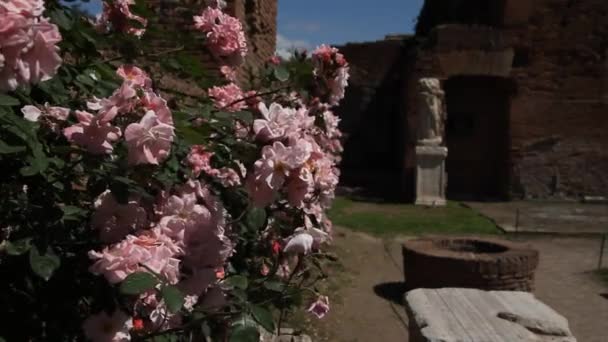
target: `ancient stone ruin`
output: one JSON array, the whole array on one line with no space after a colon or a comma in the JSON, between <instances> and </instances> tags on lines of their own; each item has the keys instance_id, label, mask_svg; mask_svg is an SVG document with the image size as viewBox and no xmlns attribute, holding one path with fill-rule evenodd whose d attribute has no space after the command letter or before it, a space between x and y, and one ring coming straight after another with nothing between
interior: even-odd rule
<instances>
[{"instance_id":1,"label":"ancient stone ruin","mask_svg":"<svg viewBox=\"0 0 608 342\"><path fill-rule=\"evenodd\" d=\"M483 342L577 342L572 334L567 320L548 306L537 300L531 293L512 291L483 291L471 289L445 288L436 290L430 289L420 289L409 292L406 297L406 306L410 320L409 325L409 342L458 342L462 341Z\"/></svg>"},{"instance_id":2,"label":"ancient stone ruin","mask_svg":"<svg viewBox=\"0 0 608 342\"><path fill-rule=\"evenodd\" d=\"M404 270L407 287L411 289L420 288L434 288L451 287L474 288L488 290L532 291L534 287L534 273L539 263L539 255L537 251L524 244L520 244L498 239L488 238L454 237L426 237L407 241L403 245Z\"/></svg>"},{"instance_id":3,"label":"ancient stone ruin","mask_svg":"<svg viewBox=\"0 0 608 342\"><path fill-rule=\"evenodd\" d=\"M420 105L420 83L422 79L437 79L445 98L443 146L447 148L445 167L447 175L447 197L457 199L563 198L581 198L586 195L605 196L608 192L608 114L608 2L601 0L572 1L558 0L469 0L426 0L418 19L415 36L392 35L379 42L353 43L340 47L351 64L351 85L340 111L343 129L347 138L342 166L344 184L361 186L403 199L416 200L420 185L416 177L427 154L419 149L419 125L429 119L425 107ZM440 190L446 180L436 176L432 184Z\"/></svg>"}]
</instances>

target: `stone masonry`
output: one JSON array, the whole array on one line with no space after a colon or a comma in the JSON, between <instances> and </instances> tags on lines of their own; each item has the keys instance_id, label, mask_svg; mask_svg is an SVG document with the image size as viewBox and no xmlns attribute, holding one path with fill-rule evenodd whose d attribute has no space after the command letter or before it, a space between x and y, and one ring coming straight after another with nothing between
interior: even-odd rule
<instances>
[{"instance_id":1,"label":"stone masonry","mask_svg":"<svg viewBox=\"0 0 608 342\"><path fill-rule=\"evenodd\" d=\"M397 171L402 177L402 196L411 198L415 171L416 85L419 79L427 77L440 78L445 85L455 80L464 85L468 82L472 85L469 102L476 102L473 86L486 90L501 101L492 107L493 98L480 93L477 99L490 101L481 108L458 103L462 115L468 108L496 121L504 111L505 122L470 139L467 149L460 153L449 146L455 127L448 125L446 135L452 158L465 158L483 147L497 160L491 162L484 158L473 161L448 159L448 196L451 182L482 182L485 176L501 198L580 198L585 195L608 196L608 55L608 2L601 0L513 0L489 1L426 0L418 21L416 37L403 37L398 62L388 60L392 72L384 77L399 80L391 83L392 89L377 90L401 94L401 102L385 112L365 111L364 101L370 101L348 91L345 102L351 108L363 107L358 111L341 111L347 136L366 129L350 125L353 115L360 122L367 122L367 116L400 117L392 122L400 128L384 133L378 141L368 140L372 146L399 138L400 147L391 149L400 155L391 155L391 165L399 164ZM345 55L354 70L377 68L384 44L379 42L367 49L365 58L362 51L355 52L346 45ZM459 175L453 167L458 162L471 168L469 173L465 167ZM357 77L352 77L353 89L359 88ZM357 173L347 169L353 165L345 164L345 174ZM500 135L502 140L483 140ZM373 97L382 98L383 94L375 92ZM449 99L451 91L444 89ZM450 123L449 100L447 114Z\"/></svg>"},{"instance_id":2,"label":"stone masonry","mask_svg":"<svg viewBox=\"0 0 608 342\"><path fill-rule=\"evenodd\" d=\"M277 16L278 4L277 0L228 0L226 12L240 19L243 25L246 34L249 51L244 64L240 67L238 75L239 81L244 86L248 86L248 72L254 72L276 52ZM177 32L184 31L192 32L192 16L198 14L205 7L205 1L201 0L150 0L146 3L150 9L160 14L160 23L164 25L170 30ZM220 75L217 71L219 67L218 62L203 49L201 40L200 45L195 43L187 48L197 53L209 73L213 75ZM171 42L164 37L158 42L159 46L171 46Z\"/></svg>"}]
</instances>

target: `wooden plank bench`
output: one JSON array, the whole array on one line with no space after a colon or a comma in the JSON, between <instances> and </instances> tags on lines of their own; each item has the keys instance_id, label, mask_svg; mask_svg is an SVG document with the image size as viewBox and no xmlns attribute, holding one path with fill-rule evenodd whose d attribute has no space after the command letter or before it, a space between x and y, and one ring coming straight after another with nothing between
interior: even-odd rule
<instances>
[{"instance_id":1,"label":"wooden plank bench","mask_svg":"<svg viewBox=\"0 0 608 342\"><path fill-rule=\"evenodd\" d=\"M406 307L410 321L410 342L577 342L569 328L567 320L548 306L536 299L531 293L515 291L485 291L474 289L451 288L441 289L415 289L406 294Z\"/></svg>"}]
</instances>

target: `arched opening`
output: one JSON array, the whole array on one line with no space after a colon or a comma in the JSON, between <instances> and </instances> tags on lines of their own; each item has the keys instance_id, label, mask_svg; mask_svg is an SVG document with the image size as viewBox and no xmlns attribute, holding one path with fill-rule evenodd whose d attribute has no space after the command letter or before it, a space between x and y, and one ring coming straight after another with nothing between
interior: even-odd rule
<instances>
[{"instance_id":1,"label":"arched opening","mask_svg":"<svg viewBox=\"0 0 608 342\"><path fill-rule=\"evenodd\" d=\"M446 134L448 153L446 164L448 179L447 196L451 199L487 200L505 199L508 197L509 174L509 112L510 100L514 87L510 79L486 76L457 76L448 79L445 83L447 113Z\"/></svg>"}]
</instances>

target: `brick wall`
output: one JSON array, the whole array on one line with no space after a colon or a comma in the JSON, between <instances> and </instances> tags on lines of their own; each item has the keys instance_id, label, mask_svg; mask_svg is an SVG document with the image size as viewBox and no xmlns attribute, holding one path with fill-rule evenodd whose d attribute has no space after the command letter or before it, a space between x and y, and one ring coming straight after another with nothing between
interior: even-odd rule
<instances>
[{"instance_id":1,"label":"brick wall","mask_svg":"<svg viewBox=\"0 0 608 342\"><path fill-rule=\"evenodd\" d=\"M416 120L416 81L422 77L436 77L446 81L454 76L489 76L503 79L511 84L508 128L509 150L505 161L507 174L505 187L510 198L579 198L584 195L608 195L608 10L608 1L602 0L496 0L483 11L502 15L489 22L478 21L480 8L472 8L475 2L452 0L427 0L417 34L398 55L386 53L384 44L348 44L344 48L353 70L352 87L339 111L343 117L345 132L358 135L359 129L372 132L361 136L355 150L346 149L345 156L369 149L377 149L370 160L385 160L386 154L379 152L379 146L385 146L395 126L402 128L402 137L389 150L402 152L400 169L406 196L411 196L415 161L413 140ZM376 110L370 104L372 95L391 108ZM365 174L370 165L363 162L344 165L359 169ZM385 115L399 109L401 116L386 124ZM351 123L376 116L381 123L368 122L358 126ZM447 13L433 13L447 8L458 9ZM390 83L400 71L400 81ZM391 104L392 97L399 98L398 105ZM374 84L391 84L383 89ZM386 169L392 169L394 165L391 160ZM393 70L388 74L382 69ZM459 17L458 13L470 13Z\"/></svg>"},{"instance_id":2,"label":"brick wall","mask_svg":"<svg viewBox=\"0 0 608 342\"><path fill-rule=\"evenodd\" d=\"M608 62L606 54L608 49L608 2L601 0L573 1L541 0L532 8L527 25L511 29L519 64L514 67L511 75L517 84L517 95L512 99L510 115L513 172L512 193L528 197L578 197L582 195L608 195L608 91Z\"/></svg>"},{"instance_id":3,"label":"brick wall","mask_svg":"<svg viewBox=\"0 0 608 342\"><path fill-rule=\"evenodd\" d=\"M248 73L257 70L268 58L274 54L276 46L276 21L278 0L227 0L228 5L225 11L238 18L242 22L246 35L249 52L244 63L239 69L239 81L243 86L248 86ZM181 32L192 32L192 16L200 13L205 6L205 1L201 0L151 0L147 2L149 8L160 15L159 22L164 28L177 34ZM198 39L185 49L198 55L209 73L215 76L219 75L218 71L219 63L203 48L203 38L198 34ZM164 36L154 42L161 48L175 46L169 37Z\"/></svg>"}]
</instances>

